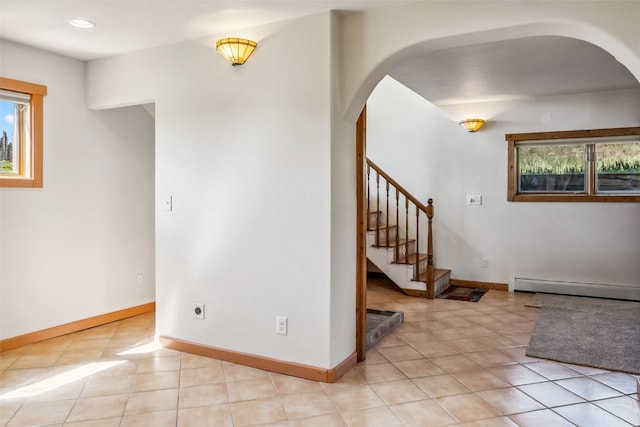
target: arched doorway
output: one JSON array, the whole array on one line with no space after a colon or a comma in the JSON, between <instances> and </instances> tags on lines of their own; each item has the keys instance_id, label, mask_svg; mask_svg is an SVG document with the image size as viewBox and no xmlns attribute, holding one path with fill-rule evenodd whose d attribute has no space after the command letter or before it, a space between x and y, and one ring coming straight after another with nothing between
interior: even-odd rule
<instances>
[{"instance_id":1,"label":"arched doorway","mask_svg":"<svg viewBox=\"0 0 640 427\"><path fill-rule=\"evenodd\" d=\"M356 311L357 315L356 332L356 345L359 361L364 360L366 352L365 345L366 315L366 215L364 205L365 190L364 182L366 155L366 106L361 112L356 122L356 164L358 212L357 227L357 270ZM402 48L379 63L364 80L360 88L356 93L362 97L361 89L369 95L380 79L396 66L409 57L422 49L426 52L433 52L434 46L429 46L431 42L426 41L417 45L415 44ZM465 46L463 40L470 45L476 39L474 34L469 34L464 37L458 35L454 40L450 40L453 46L461 47ZM540 24L534 32L541 36L548 35L550 26L546 24ZM503 30L496 30L493 36L499 39L506 34ZM574 27L581 30L575 33L582 33L584 28L578 25ZM442 45L443 41L438 39L437 45ZM365 105L360 98L358 105ZM529 25L526 29L531 30L533 26ZM353 101L349 108L354 109Z\"/></svg>"}]
</instances>

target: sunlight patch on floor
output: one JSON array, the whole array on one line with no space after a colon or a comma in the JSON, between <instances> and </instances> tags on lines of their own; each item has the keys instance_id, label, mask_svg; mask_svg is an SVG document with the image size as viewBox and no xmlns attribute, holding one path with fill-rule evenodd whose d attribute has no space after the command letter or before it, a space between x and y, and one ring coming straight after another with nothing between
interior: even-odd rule
<instances>
[{"instance_id":1,"label":"sunlight patch on floor","mask_svg":"<svg viewBox=\"0 0 640 427\"><path fill-rule=\"evenodd\" d=\"M47 379L25 386L13 391L0 395L0 400L35 396L52 390L97 373L112 368L126 361L109 361L107 362L97 362L88 364L68 371Z\"/></svg>"},{"instance_id":2,"label":"sunlight patch on floor","mask_svg":"<svg viewBox=\"0 0 640 427\"><path fill-rule=\"evenodd\" d=\"M151 341L151 342L137 346L119 353L118 352L118 356L125 356L130 355L143 354L152 353L163 348L158 341Z\"/></svg>"}]
</instances>

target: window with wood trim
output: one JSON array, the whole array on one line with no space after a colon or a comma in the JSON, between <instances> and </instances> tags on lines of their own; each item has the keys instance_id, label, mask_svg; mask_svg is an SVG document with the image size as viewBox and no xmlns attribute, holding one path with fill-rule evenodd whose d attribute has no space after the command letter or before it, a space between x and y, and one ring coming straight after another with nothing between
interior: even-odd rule
<instances>
[{"instance_id":1,"label":"window with wood trim","mask_svg":"<svg viewBox=\"0 0 640 427\"><path fill-rule=\"evenodd\" d=\"M43 140L43 98L47 93L46 86L0 77L0 187L22 187L41 188L43 184L42 168Z\"/></svg>"},{"instance_id":2,"label":"window with wood trim","mask_svg":"<svg viewBox=\"0 0 640 427\"><path fill-rule=\"evenodd\" d=\"M505 135L508 145L508 180L507 199L511 201L554 202L640 202L640 127L625 128L510 134Z\"/></svg>"}]
</instances>

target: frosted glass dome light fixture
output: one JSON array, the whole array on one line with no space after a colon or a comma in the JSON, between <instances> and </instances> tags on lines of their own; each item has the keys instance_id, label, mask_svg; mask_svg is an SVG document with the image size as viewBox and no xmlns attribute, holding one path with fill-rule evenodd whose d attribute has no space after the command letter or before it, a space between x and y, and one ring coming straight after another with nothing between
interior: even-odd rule
<instances>
[{"instance_id":1,"label":"frosted glass dome light fixture","mask_svg":"<svg viewBox=\"0 0 640 427\"><path fill-rule=\"evenodd\" d=\"M472 118L470 119L466 119L459 122L460 125L470 132L475 132L477 131L484 126L485 122L485 120L484 119L476 118Z\"/></svg>"},{"instance_id":2,"label":"frosted glass dome light fixture","mask_svg":"<svg viewBox=\"0 0 640 427\"><path fill-rule=\"evenodd\" d=\"M226 38L217 41L216 46L217 52L234 66L244 64L245 62L253 52L257 46L256 42L251 40L238 38Z\"/></svg>"}]
</instances>

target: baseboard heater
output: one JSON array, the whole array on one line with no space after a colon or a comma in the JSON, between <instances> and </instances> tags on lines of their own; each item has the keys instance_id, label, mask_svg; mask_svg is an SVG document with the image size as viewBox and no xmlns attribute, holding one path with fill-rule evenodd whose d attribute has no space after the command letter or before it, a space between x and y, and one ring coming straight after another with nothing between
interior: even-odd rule
<instances>
[{"instance_id":1,"label":"baseboard heater","mask_svg":"<svg viewBox=\"0 0 640 427\"><path fill-rule=\"evenodd\" d=\"M640 301L640 286L611 285L607 284L600 284L545 280L522 278L514 278L510 285L510 290L536 292L559 294L582 296Z\"/></svg>"}]
</instances>

